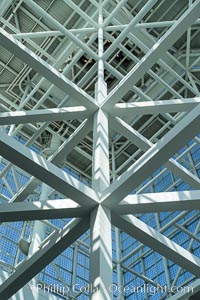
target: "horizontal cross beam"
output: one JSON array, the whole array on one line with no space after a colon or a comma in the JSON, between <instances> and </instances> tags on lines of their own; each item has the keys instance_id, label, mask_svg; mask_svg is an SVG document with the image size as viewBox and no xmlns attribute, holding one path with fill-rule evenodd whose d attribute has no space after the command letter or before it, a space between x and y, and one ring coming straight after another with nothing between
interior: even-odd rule
<instances>
[{"instance_id":1,"label":"horizontal cross beam","mask_svg":"<svg viewBox=\"0 0 200 300\"><path fill-rule=\"evenodd\" d=\"M31 123L46 122L61 121L75 119L84 119L88 117L90 113L85 107L81 106L76 106L78 107L65 107L61 108L45 109L36 110L24 111L15 111L0 113L0 125L20 124Z\"/></svg>"},{"instance_id":2,"label":"horizontal cross beam","mask_svg":"<svg viewBox=\"0 0 200 300\"><path fill-rule=\"evenodd\" d=\"M142 213L162 212L167 211L167 212L178 211L187 211L198 209L200 208L200 190L192 191L171 192L140 194L133 195L129 195L123 199L121 203L117 206L113 208L113 211L121 215L126 215L131 214Z\"/></svg>"},{"instance_id":3,"label":"horizontal cross beam","mask_svg":"<svg viewBox=\"0 0 200 300\"><path fill-rule=\"evenodd\" d=\"M137 115L156 114L179 112L185 112L191 110L200 103L200 97L195 97L197 98L179 99L170 100L152 101L146 102L120 103L116 104L112 110L110 112L111 115L116 116L129 116L133 117Z\"/></svg>"},{"instance_id":4,"label":"horizontal cross beam","mask_svg":"<svg viewBox=\"0 0 200 300\"><path fill-rule=\"evenodd\" d=\"M70 199L56 199L54 200L40 201L28 202L8 203L4 203L0 204L0 222L8 222L25 221L36 220L53 219L81 217L85 216L88 212L88 208L82 207Z\"/></svg>"}]
</instances>

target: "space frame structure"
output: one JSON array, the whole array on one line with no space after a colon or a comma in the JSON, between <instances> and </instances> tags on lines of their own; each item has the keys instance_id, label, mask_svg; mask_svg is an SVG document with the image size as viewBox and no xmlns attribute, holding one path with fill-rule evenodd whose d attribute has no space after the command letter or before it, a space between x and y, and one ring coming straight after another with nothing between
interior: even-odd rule
<instances>
[{"instance_id":1,"label":"space frame structure","mask_svg":"<svg viewBox=\"0 0 200 300\"><path fill-rule=\"evenodd\" d=\"M40 275L49 264L62 284L68 286L56 260L68 248L73 250L69 299L144 299L187 299L200 290L199 228L200 188L199 169L200 147L200 90L198 38L200 34L200 0L188 1L174 1L170 5L161 0L135 1L94 0L73 1L69 0L41 1L26 0L14 1L2 1L0 8L1 20L0 38L1 54L0 110L1 200L0 219L5 232L14 224L20 224L20 243L16 245L14 262L1 258L3 268L11 271L0 287L0 299L9 299L35 277L38 283L45 282ZM83 279L84 283L88 282L90 290L73 291L72 286L78 282L77 256L81 253L87 257ZM128 284L135 281L139 285L148 284L157 288L157 294L150 294L145 290L141 296L128 290ZM156 275L152 277L147 264L149 254L158 256L152 267L157 267ZM158 18L158 13L174 9L178 10L173 19ZM181 289L177 292L171 289L180 279L179 286L191 285L193 289L186 294ZM23 17L29 17L34 25L29 31ZM27 230L31 232L27 240L21 234ZM22 256L23 242L28 247ZM167 290L162 294L162 287L166 284ZM158 272L158 260L163 270ZM160 188L155 184L161 180Z\"/></svg>"}]
</instances>

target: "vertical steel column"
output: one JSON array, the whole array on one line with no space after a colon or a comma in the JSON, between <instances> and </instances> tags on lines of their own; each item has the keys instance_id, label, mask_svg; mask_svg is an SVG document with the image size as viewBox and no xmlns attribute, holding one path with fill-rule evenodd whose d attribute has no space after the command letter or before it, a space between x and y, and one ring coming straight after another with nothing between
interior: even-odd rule
<instances>
[{"instance_id":1,"label":"vertical steel column","mask_svg":"<svg viewBox=\"0 0 200 300\"><path fill-rule=\"evenodd\" d=\"M187 37L186 52L186 70L189 71L190 63L190 55L191 39L191 26L190 26L187 31ZM189 8L192 4L192 0L189 0L189 6L188 4Z\"/></svg>"},{"instance_id":2,"label":"vertical steel column","mask_svg":"<svg viewBox=\"0 0 200 300\"><path fill-rule=\"evenodd\" d=\"M168 267L167 263L167 259L164 257L162 257L163 265L165 274L167 287L168 291L170 290L170 276ZM157 229L160 230L161 228L161 226L159 218L159 214L157 213L155 213L155 218Z\"/></svg>"},{"instance_id":3,"label":"vertical steel column","mask_svg":"<svg viewBox=\"0 0 200 300\"><path fill-rule=\"evenodd\" d=\"M117 228L115 228L115 233L116 251L116 258L117 262L116 266L117 276L117 284L118 286L122 286L123 282L122 277L122 271L120 262L121 258L120 240L120 230ZM112 173L113 181L117 180L116 179L116 175L115 170L116 172L115 156L114 147L114 143L112 143L112 149L111 147L112 155ZM117 300L124 300L124 296L123 293L119 293L117 297Z\"/></svg>"},{"instance_id":4,"label":"vertical steel column","mask_svg":"<svg viewBox=\"0 0 200 300\"><path fill-rule=\"evenodd\" d=\"M117 228L115 228L115 233L116 249L116 253L117 267L116 265L117 271L117 283L118 287L121 287L123 284L122 275L121 264L119 263L121 258L120 241L120 230ZM124 296L122 292L119 292L118 297L117 295L117 300L124 300Z\"/></svg>"},{"instance_id":5,"label":"vertical steel column","mask_svg":"<svg viewBox=\"0 0 200 300\"><path fill-rule=\"evenodd\" d=\"M72 279L72 287L75 286L76 282L77 270L77 264L78 248L78 244L75 244L74 251L73 260L73 264Z\"/></svg>"},{"instance_id":6,"label":"vertical steel column","mask_svg":"<svg viewBox=\"0 0 200 300\"><path fill-rule=\"evenodd\" d=\"M107 113L99 108L94 117L93 140L93 187L99 194L108 186L110 182L109 159L109 152L108 129L108 118ZM107 95L107 86L104 80L104 62L102 58L104 49L103 32L102 23L103 25L103 10L102 1L100 0L99 3L99 18L98 41L98 54L99 58L98 63L98 77L97 82L95 88L95 97L97 102L100 108L104 100Z\"/></svg>"},{"instance_id":7,"label":"vertical steel column","mask_svg":"<svg viewBox=\"0 0 200 300\"><path fill-rule=\"evenodd\" d=\"M112 284L112 239L111 216L110 210L100 205L91 212L91 238L90 261L90 300L109 300L113 299L111 290ZM99 195L109 186L110 182L109 157L108 120L107 113L103 111L100 107L104 100L107 94L107 87L104 78L104 62L102 58L103 54L103 30L102 26L103 22L103 6L101 0L99 2L99 18L98 41L98 79L95 87L96 101L98 102L99 108L94 117L93 136L93 188Z\"/></svg>"},{"instance_id":8,"label":"vertical steel column","mask_svg":"<svg viewBox=\"0 0 200 300\"><path fill-rule=\"evenodd\" d=\"M3 133L4 131L4 126L0 126L0 135L2 131ZM0 165L2 162L2 156L0 156Z\"/></svg>"},{"instance_id":9,"label":"vertical steel column","mask_svg":"<svg viewBox=\"0 0 200 300\"><path fill-rule=\"evenodd\" d=\"M32 234L32 239L29 250L28 257L32 256L40 247L42 242L45 238L46 234L46 227L48 226L40 221L35 221ZM39 201L44 202L48 199L48 195L51 189L49 186L43 183L42 183L40 196Z\"/></svg>"},{"instance_id":10,"label":"vertical steel column","mask_svg":"<svg viewBox=\"0 0 200 300\"><path fill-rule=\"evenodd\" d=\"M19 248L18 246L16 253L14 261L14 266L16 269L17 264L18 265L21 252L20 246ZM26 229L27 223L27 222L26 220L23 224L22 230L21 233L21 238L23 239Z\"/></svg>"},{"instance_id":11,"label":"vertical steel column","mask_svg":"<svg viewBox=\"0 0 200 300\"><path fill-rule=\"evenodd\" d=\"M109 186L110 178L109 165L108 132L108 118L106 113L100 109L95 113L94 119L93 136L93 188L96 192L100 194L105 188Z\"/></svg>"},{"instance_id":12,"label":"vertical steel column","mask_svg":"<svg viewBox=\"0 0 200 300\"><path fill-rule=\"evenodd\" d=\"M31 257L40 247L42 242L45 238L46 234L47 225L40 221L35 221L33 229L32 238L32 239L29 250L28 257ZM50 148L46 149L46 153L44 153L48 156L52 154L60 145L60 139L56 136L58 135L53 135L51 141ZM42 183L40 196L39 201L43 202L47 201L49 192L51 191L51 188L47 185L43 183Z\"/></svg>"},{"instance_id":13,"label":"vertical steel column","mask_svg":"<svg viewBox=\"0 0 200 300\"><path fill-rule=\"evenodd\" d=\"M112 291L112 244L111 233L110 210L100 205L94 209L94 210L91 214L91 242L90 265L90 300L111 300L113 299L111 289Z\"/></svg>"}]
</instances>

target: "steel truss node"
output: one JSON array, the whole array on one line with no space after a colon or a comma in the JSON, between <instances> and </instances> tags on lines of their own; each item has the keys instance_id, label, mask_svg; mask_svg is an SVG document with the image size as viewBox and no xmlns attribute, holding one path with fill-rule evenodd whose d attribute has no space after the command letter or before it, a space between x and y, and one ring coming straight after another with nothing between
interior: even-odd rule
<instances>
[{"instance_id":1,"label":"steel truss node","mask_svg":"<svg viewBox=\"0 0 200 300\"><path fill-rule=\"evenodd\" d=\"M192 247L194 242L198 243L200 196L199 162L194 163L193 148L199 147L200 103L200 81L197 71L200 47L196 41L200 31L200 0L183 1L179 10L179 1L169 4L162 0L136 1L93 0L87 1L56 0L52 1L15 0L2 2L0 6L1 21L0 38L1 53L0 112L1 197L0 222L21 222L33 225L32 238L27 245L27 256L22 263L14 265L11 274L0 286L0 299L7 299L11 297L42 271L50 263L54 266L60 281L64 280L58 266L52 261L68 247L73 246L74 256L71 287L76 281L77 271L76 267L78 251L82 251L90 257L89 292L85 291L68 295L72 300L86 294L92 300L131 299L123 292L116 296L110 288L113 284L113 271L116 275L116 286L126 286L125 274L130 274L135 279L158 288L160 277L152 278L145 266L145 256L153 250L161 256L165 279L168 290L166 297L172 300L185 299L186 295L183 291L174 295L169 288L176 284L182 272L189 274L183 285L191 284L197 293L199 286L200 260ZM122 232L137 243L127 255L120 243ZM155 181L168 172L173 184L165 187L158 191L155 187ZM178 230L189 237L188 245L182 245L169 234ZM160 221L159 214L165 212L178 213L164 224ZM180 267L173 277L169 270L169 261ZM192 232L186 221L197 218L198 224ZM65 225L59 228L53 223L53 219L64 219ZM153 215L154 226L145 221L145 216ZM90 230L90 242L85 242L82 236ZM171 19L166 21L164 11L171 13ZM177 187L180 182L188 186L183 190ZM140 272L135 267L139 262L142 268ZM23 184L19 180L21 175L26 178ZM177 14L172 15L173 5L177 10ZM52 234L47 233L48 226L52 227ZM117 256L113 257L113 242ZM26 18L32 23L26 26ZM146 291L146 299L152 299Z\"/></svg>"}]
</instances>

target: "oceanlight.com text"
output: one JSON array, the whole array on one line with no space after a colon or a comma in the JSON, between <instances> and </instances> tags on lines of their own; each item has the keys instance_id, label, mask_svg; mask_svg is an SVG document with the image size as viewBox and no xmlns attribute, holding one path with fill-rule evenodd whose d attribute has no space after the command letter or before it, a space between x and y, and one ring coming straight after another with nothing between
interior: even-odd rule
<instances>
[{"instance_id":1,"label":"oceanlight.com text","mask_svg":"<svg viewBox=\"0 0 200 300\"><path fill-rule=\"evenodd\" d=\"M139 294L143 294L145 293L149 295L155 295L156 293L167 294L172 294L181 293L188 294L188 293L192 294L193 292L193 287L191 286L172 286L168 289L167 285L162 286L160 285L154 286L149 284L145 284L140 286L131 285L131 284L123 286L120 286L116 284L113 284L104 288L110 293L117 295L127 295L136 293ZM30 286L32 290L38 292L42 290L45 293L51 293L67 297L68 296L81 293L85 293L90 294L95 293L99 293L101 292L99 288L98 287L94 287L91 285L82 286L79 284L73 284L75 285L69 287L59 284L47 285L42 283L38 283L34 286L32 285Z\"/></svg>"}]
</instances>

